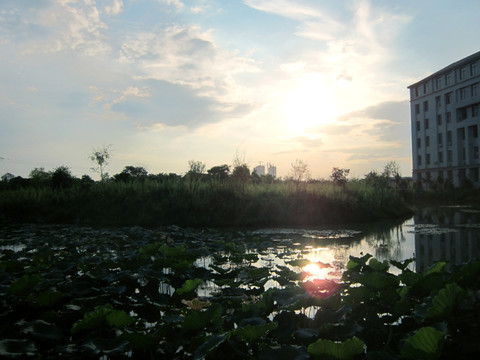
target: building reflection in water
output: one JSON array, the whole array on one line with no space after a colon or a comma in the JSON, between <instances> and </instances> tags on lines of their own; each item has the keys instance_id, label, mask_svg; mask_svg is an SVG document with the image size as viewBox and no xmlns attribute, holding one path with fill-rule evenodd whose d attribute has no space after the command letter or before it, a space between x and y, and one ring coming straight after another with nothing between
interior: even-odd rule
<instances>
[{"instance_id":1,"label":"building reflection in water","mask_svg":"<svg viewBox=\"0 0 480 360\"><path fill-rule=\"evenodd\" d=\"M480 259L480 212L471 209L467 207L442 207L435 209L427 209L415 216L415 242L416 268L418 272L426 269L437 261L445 261L460 264L475 259Z\"/></svg>"}]
</instances>

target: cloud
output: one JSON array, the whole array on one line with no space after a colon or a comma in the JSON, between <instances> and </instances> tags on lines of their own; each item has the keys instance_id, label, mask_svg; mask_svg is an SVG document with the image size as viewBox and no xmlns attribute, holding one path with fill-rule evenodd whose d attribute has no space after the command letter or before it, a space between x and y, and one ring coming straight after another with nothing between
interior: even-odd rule
<instances>
[{"instance_id":1,"label":"cloud","mask_svg":"<svg viewBox=\"0 0 480 360\"><path fill-rule=\"evenodd\" d=\"M175 7L176 10L179 11L183 9L185 5L184 5L182 1L178 0L157 0L161 3L165 4L169 6Z\"/></svg>"},{"instance_id":2,"label":"cloud","mask_svg":"<svg viewBox=\"0 0 480 360\"><path fill-rule=\"evenodd\" d=\"M111 4L111 5L105 7L104 10L106 14L111 15L117 15L123 12L124 8L124 5L123 0L113 0Z\"/></svg>"}]
</instances>

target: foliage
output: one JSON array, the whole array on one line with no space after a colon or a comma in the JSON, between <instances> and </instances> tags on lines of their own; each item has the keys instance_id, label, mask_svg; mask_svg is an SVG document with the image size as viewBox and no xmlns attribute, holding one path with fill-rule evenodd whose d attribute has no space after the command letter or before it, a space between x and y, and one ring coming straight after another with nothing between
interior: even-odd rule
<instances>
[{"instance_id":1,"label":"foliage","mask_svg":"<svg viewBox=\"0 0 480 360\"><path fill-rule=\"evenodd\" d=\"M347 182L347 177L350 171L349 169L344 169L336 167L335 166L332 170L330 177L335 185L343 187L345 187L345 186Z\"/></svg>"},{"instance_id":2,"label":"foliage","mask_svg":"<svg viewBox=\"0 0 480 360\"><path fill-rule=\"evenodd\" d=\"M105 167L109 164L109 160L111 156L111 145L103 146L104 147L94 149L92 153L89 158L95 165L92 170L100 174L101 181L105 181L108 177L108 175L105 171Z\"/></svg>"},{"instance_id":3,"label":"foliage","mask_svg":"<svg viewBox=\"0 0 480 360\"><path fill-rule=\"evenodd\" d=\"M478 346L480 306L479 291L480 261L457 266L440 262L425 272L414 273L410 268L411 260L400 262L381 262L368 255L350 258L341 280L303 281L299 268L308 262L284 249L285 264L263 267L251 263L257 258L245 251L252 241L235 233L223 233L210 230L195 231L174 227L151 230L136 227L106 230L85 227L25 226L2 229L4 245L0 250L0 295L2 299L0 356L15 358L35 355L43 359L56 358L117 357L191 359L228 357L243 358L400 359L476 358L480 350ZM253 255L263 256L270 251L271 239ZM219 284L200 298L200 290L213 282ZM7 247L18 242L23 236L23 247L15 252ZM283 286L266 288L268 280L282 281ZM199 266L197 261L208 256L212 265ZM309 318L303 312L307 307L314 310ZM327 293L311 290L330 288ZM399 269L394 273L390 272L390 265ZM225 241L235 237L235 242Z\"/></svg>"}]
</instances>

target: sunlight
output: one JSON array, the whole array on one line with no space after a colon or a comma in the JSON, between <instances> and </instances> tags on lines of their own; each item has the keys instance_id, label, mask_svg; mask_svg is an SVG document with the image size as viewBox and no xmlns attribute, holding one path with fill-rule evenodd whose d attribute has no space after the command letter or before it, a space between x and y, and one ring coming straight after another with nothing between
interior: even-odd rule
<instances>
[{"instance_id":1,"label":"sunlight","mask_svg":"<svg viewBox=\"0 0 480 360\"><path fill-rule=\"evenodd\" d=\"M319 125L333 122L337 115L336 101L333 87L322 84L322 80L317 76L309 76L311 77L301 79L297 87L285 95L283 107L284 114L289 131L293 131L296 134L304 134L308 129L313 128Z\"/></svg>"}]
</instances>

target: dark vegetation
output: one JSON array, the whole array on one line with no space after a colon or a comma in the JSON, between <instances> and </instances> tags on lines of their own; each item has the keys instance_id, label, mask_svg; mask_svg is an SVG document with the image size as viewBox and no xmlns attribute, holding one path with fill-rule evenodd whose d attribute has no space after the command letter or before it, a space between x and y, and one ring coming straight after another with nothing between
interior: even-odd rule
<instances>
[{"instance_id":1,"label":"dark vegetation","mask_svg":"<svg viewBox=\"0 0 480 360\"><path fill-rule=\"evenodd\" d=\"M367 255L361 258L351 257L340 274L333 264L317 263L325 269L331 269L333 277L306 279L304 267L310 261L303 259L293 243L277 255L284 263L275 262L267 266L259 265L258 260L270 252L275 241L267 236L248 238L232 232L195 231L172 227L163 229L118 228L108 231L86 227L33 225L20 227L9 225L0 229L3 240L0 250L0 356L10 358L73 359L161 359L307 359L311 358L340 360L357 359L478 359L480 328L480 261L457 266L440 262L424 273L410 271L409 262L381 262ZM199 290L206 286L212 290L200 297ZM277 286L265 286L272 280Z\"/></svg>"},{"instance_id":2,"label":"dark vegetation","mask_svg":"<svg viewBox=\"0 0 480 360\"><path fill-rule=\"evenodd\" d=\"M122 172L109 177L105 171L106 161L105 154L99 151L91 158L98 165L95 169L100 175L100 181L93 181L87 174L78 179L72 175L68 167L61 166L52 171L46 171L42 168L33 169L27 179L6 174L0 183L0 218L6 221L52 223L73 223L124 226L139 225L152 227L173 224L198 227L271 226L312 226L369 221L401 216L410 213L406 203L412 194L407 181L399 178L398 174L372 172L363 179L347 180L348 169L334 168L330 180L313 180L309 178L307 165L299 160L293 164L290 176L284 179L276 179L270 175L262 176L252 173L246 164L239 163L231 169L228 165L215 166L206 171L204 164L198 161L189 161L190 170L183 176L175 174L150 174L142 167L126 166Z\"/></svg>"}]
</instances>

